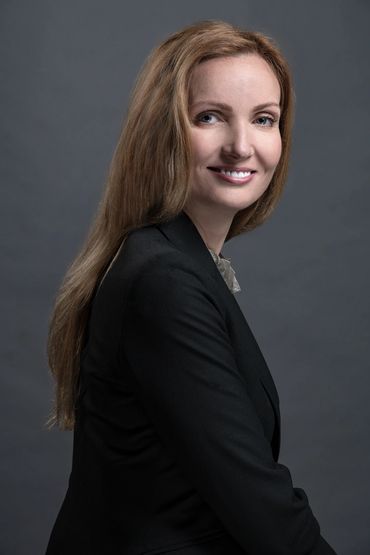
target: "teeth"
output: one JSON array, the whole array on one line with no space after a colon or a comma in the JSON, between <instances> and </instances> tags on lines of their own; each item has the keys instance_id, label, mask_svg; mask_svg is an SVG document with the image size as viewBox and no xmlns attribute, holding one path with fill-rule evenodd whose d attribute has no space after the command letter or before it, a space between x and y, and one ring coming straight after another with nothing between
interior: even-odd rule
<instances>
[{"instance_id":1,"label":"teeth","mask_svg":"<svg viewBox=\"0 0 370 555\"><path fill-rule=\"evenodd\" d=\"M244 172L242 171L231 171L222 169L219 171L225 175L238 178L244 178L250 175L251 173L251 171Z\"/></svg>"}]
</instances>

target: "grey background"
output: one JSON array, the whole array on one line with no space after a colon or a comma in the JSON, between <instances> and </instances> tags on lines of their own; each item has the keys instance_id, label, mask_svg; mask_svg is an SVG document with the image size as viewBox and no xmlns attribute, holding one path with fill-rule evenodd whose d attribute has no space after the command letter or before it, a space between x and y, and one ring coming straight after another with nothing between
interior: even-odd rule
<instances>
[{"instance_id":1,"label":"grey background","mask_svg":"<svg viewBox=\"0 0 370 555\"><path fill-rule=\"evenodd\" d=\"M283 199L266 225L225 245L223 253L231 258L243 291L237 297L271 369L280 395L282 419L282 447L280 461L290 468L295 486L304 487L324 535L340 554L363 555L370 553L369 334L369 139L369 1L209 1L184 3L161 0L126 4L122 1L2 1L0 6L1 68L1 239L2 347L1 353L0 554L27 555L43 553L67 485L71 461L72 433L44 429L52 397L52 381L48 373L45 350L48 321L57 287L81 245L97 206L135 76L151 48L173 31L202 18L220 18L275 37L291 64L297 98L291 170Z\"/></svg>"}]
</instances>

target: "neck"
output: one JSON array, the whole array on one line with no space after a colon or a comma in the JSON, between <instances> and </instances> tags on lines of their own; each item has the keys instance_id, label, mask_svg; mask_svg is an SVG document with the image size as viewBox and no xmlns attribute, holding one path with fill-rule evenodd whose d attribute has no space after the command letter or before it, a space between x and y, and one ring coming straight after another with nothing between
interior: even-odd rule
<instances>
[{"instance_id":1,"label":"neck","mask_svg":"<svg viewBox=\"0 0 370 555\"><path fill-rule=\"evenodd\" d=\"M230 228L234 215L223 211L212 209L209 204L207 206L187 204L184 211L190 218L196 227L203 240L207 247L219 255L221 251Z\"/></svg>"}]
</instances>

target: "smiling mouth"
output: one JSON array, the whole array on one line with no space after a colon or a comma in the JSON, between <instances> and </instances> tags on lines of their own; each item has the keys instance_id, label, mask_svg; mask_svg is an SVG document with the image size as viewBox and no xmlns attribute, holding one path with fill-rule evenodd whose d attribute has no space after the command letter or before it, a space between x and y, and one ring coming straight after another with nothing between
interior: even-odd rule
<instances>
[{"instance_id":1,"label":"smiling mouth","mask_svg":"<svg viewBox=\"0 0 370 555\"><path fill-rule=\"evenodd\" d=\"M208 167L210 170L230 177L239 178L244 178L256 172L255 170L232 170L221 168L212 167Z\"/></svg>"}]
</instances>

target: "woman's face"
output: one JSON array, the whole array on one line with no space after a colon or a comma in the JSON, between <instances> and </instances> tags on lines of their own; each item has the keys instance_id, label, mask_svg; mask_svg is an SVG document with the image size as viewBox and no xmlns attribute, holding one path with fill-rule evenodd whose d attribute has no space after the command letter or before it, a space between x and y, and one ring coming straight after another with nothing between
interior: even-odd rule
<instances>
[{"instance_id":1,"label":"woman's face","mask_svg":"<svg viewBox=\"0 0 370 555\"><path fill-rule=\"evenodd\" d=\"M281 155L281 139L279 127L280 104L280 88L279 83L268 63L261 57L255 54L244 54L236 56L212 59L198 65L193 71L190 83L189 113L192 124L191 129L191 138L194 161L191 170L191 203L208 210L213 207L231 216L255 202L267 188L271 180ZM229 174L233 171L238 174Z\"/></svg>"}]
</instances>

